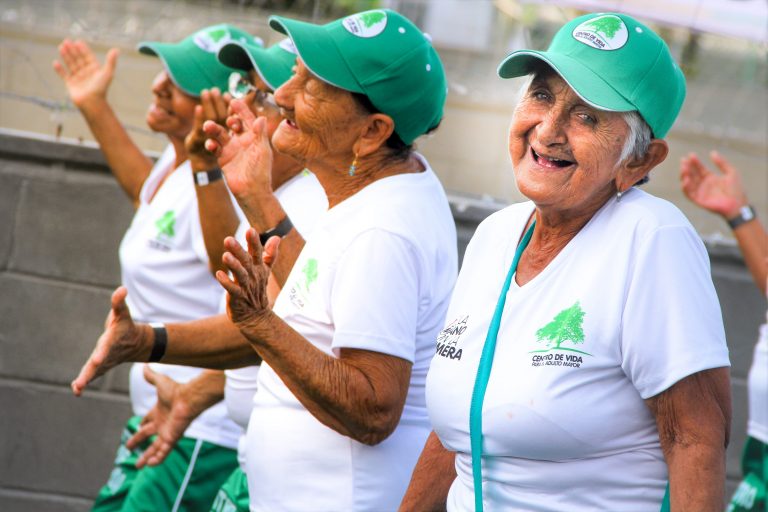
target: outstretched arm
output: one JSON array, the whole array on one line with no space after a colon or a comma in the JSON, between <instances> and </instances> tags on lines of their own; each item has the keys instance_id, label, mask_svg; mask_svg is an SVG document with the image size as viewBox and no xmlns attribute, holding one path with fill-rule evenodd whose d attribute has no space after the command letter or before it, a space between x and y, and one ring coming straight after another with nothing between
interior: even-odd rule
<instances>
[{"instance_id":1,"label":"outstretched arm","mask_svg":"<svg viewBox=\"0 0 768 512\"><path fill-rule=\"evenodd\" d=\"M228 236L234 236L240 223L240 219L235 209L224 179L210 182L195 179L200 222L204 241L209 260L209 267L212 273L224 269L221 259L223 254L223 240ZM221 125L225 122L227 115L227 101L215 87L211 91L204 90L201 94L201 104L195 107L194 126L184 141L193 173L206 172L218 169L217 157L205 148L206 135L203 130L203 124L208 121Z\"/></svg>"},{"instance_id":2,"label":"outstretched arm","mask_svg":"<svg viewBox=\"0 0 768 512\"><path fill-rule=\"evenodd\" d=\"M100 64L90 48L85 42L66 39L59 46L60 61L54 61L52 66L65 83L71 100L83 115L90 129L100 146L115 177L134 205L138 208L139 192L152 167L152 162L132 140L107 101L107 92L113 78L119 50L113 48L108 52L104 65Z\"/></svg>"},{"instance_id":3,"label":"outstretched arm","mask_svg":"<svg viewBox=\"0 0 768 512\"><path fill-rule=\"evenodd\" d=\"M681 160L680 171L682 189L688 198L697 205L723 217L726 221L737 216L741 208L749 204L739 173L726 159L716 152L712 152L710 157L722 173L717 174L705 166L698 156L692 153ZM757 217L736 227L733 232L742 252L746 264L752 274L754 281L763 294L766 295L766 280L768 276L768 234Z\"/></svg>"},{"instance_id":4,"label":"outstretched arm","mask_svg":"<svg viewBox=\"0 0 768 512\"><path fill-rule=\"evenodd\" d=\"M731 398L728 368L716 368L695 373L681 380L665 391L645 401L656 418L661 445L669 470L670 499L671 509L677 511L722 512L725 493L725 451L729 440L731 415Z\"/></svg>"},{"instance_id":5,"label":"outstretched arm","mask_svg":"<svg viewBox=\"0 0 768 512\"><path fill-rule=\"evenodd\" d=\"M157 389L157 404L142 418L139 430L127 442L126 447L132 450L152 436L157 436L136 462L136 467L140 468L146 465L152 466L160 464L167 456L192 422L207 409L223 399L225 380L224 372L217 370L205 370L200 375L186 383L179 383L164 375L155 372L146 364L144 370L144 378Z\"/></svg>"},{"instance_id":6,"label":"outstretched arm","mask_svg":"<svg viewBox=\"0 0 768 512\"><path fill-rule=\"evenodd\" d=\"M423 512L442 511L446 510L446 502L449 489L456 477L455 464L455 453L448 450L441 443L435 432L431 432L414 469L409 485L399 508L399 512Z\"/></svg>"}]
</instances>

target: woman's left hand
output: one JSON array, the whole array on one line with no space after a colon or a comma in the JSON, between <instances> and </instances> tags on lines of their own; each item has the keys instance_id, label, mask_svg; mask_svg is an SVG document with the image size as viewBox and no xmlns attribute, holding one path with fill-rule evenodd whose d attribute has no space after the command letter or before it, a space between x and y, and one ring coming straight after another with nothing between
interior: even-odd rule
<instances>
[{"instance_id":1,"label":"woman's left hand","mask_svg":"<svg viewBox=\"0 0 768 512\"><path fill-rule=\"evenodd\" d=\"M193 128L185 139L185 145L193 170L208 170L217 167L217 156L205 147L207 136L203 130L203 126L206 121L210 121L222 127L226 124L229 100L229 94L222 95L217 87L210 90L203 90L200 99L200 104L195 107Z\"/></svg>"},{"instance_id":2,"label":"woman's left hand","mask_svg":"<svg viewBox=\"0 0 768 512\"><path fill-rule=\"evenodd\" d=\"M280 237L273 237L267 242L266 247L262 247L256 229L250 228L245 235L249 246L247 252L232 236L225 239L224 243L226 251L221 260L234 277L230 278L225 272L219 271L215 275L219 283L228 291L227 311L229 318L242 331L252 331L266 315L270 310L270 304L267 292L267 285L271 270L271 266L277 255L277 251L280 241Z\"/></svg>"}]
</instances>

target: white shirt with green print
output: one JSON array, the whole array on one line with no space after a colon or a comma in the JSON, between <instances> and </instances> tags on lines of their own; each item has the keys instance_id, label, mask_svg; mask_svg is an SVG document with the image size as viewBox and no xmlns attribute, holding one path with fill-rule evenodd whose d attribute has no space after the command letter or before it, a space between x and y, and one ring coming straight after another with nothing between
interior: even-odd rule
<instances>
[{"instance_id":1,"label":"white shirt with green print","mask_svg":"<svg viewBox=\"0 0 768 512\"><path fill-rule=\"evenodd\" d=\"M220 312L224 291L209 271L208 260L199 219L197 198L189 161L185 162L170 174L158 190L159 183L172 169L175 159L173 147L169 145L154 166L142 187L139 198L139 206L121 243L119 252L123 285L128 289L127 303L135 320L145 322L182 322L215 315ZM191 424L184 435L235 449L242 429L228 418L224 404L219 403L206 411ZM134 413L143 417L156 403L156 389L143 378L143 363L133 365L130 378L130 395ZM189 381L203 371L197 368L151 363L153 370L166 375L179 382Z\"/></svg>"},{"instance_id":2,"label":"white shirt with green print","mask_svg":"<svg viewBox=\"0 0 768 512\"><path fill-rule=\"evenodd\" d=\"M712 282L707 252L695 231L676 206L633 188L620 201L610 200L540 274L522 287L512 281L500 326L493 365L483 406L483 494L487 510L588 511L601 510L642 511L659 510L667 480L667 469L660 447L655 421L644 401L698 370L730 366L719 304ZM509 206L481 223L468 247L443 330L439 334L427 382L427 404L432 425L445 447L456 452L457 477L449 492L448 511L471 510L474 506L469 427L470 402L480 355L501 288L523 230L534 206L529 202Z\"/></svg>"}]
</instances>

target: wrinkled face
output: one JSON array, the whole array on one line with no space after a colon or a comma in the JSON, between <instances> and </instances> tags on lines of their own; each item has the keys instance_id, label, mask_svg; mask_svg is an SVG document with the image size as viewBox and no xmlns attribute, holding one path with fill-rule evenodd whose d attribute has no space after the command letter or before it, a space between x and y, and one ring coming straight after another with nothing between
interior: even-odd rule
<instances>
[{"instance_id":1,"label":"wrinkled face","mask_svg":"<svg viewBox=\"0 0 768 512\"><path fill-rule=\"evenodd\" d=\"M352 152L353 145L358 138L367 115L356 102L351 93L328 84L311 73L304 65L301 59L297 59L294 76L275 92L275 99L283 110L285 119L278 127L273 137L272 142L275 149L305 163L315 160L328 160L334 158L347 159Z\"/></svg>"},{"instance_id":2,"label":"wrinkled face","mask_svg":"<svg viewBox=\"0 0 768 512\"><path fill-rule=\"evenodd\" d=\"M194 110L199 101L183 92L172 82L167 72L163 70L155 78L152 85L153 99L146 116L146 122L153 131L165 134L170 137L183 138L191 131L194 119Z\"/></svg>"},{"instance_id":3,"label":"wrinkled face","mask_svg":"<svg viewBox=\"0 0 768 512\"><path fill-rule=\"evenodd\" d=\"M617 164L625 140L630 131L619 113L598 110L585 103L567 84L562 78L550 69L537 75L515 110L509 132L509 149L518 186L521 192L540 207L550 207L555 210L571 212L576 215L596 210L616 191L614 181L620 169Z\"/></svg>"}]
</instances>

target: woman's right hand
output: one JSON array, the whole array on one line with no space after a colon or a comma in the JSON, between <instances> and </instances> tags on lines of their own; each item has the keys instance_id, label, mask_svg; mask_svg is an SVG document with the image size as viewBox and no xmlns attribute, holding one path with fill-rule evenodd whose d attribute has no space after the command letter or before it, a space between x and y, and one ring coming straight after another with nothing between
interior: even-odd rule
<instances>
[{"instance_id":1,"label":"woman's right hand","mask_svg":"<svg viewBox=\"0 0 768 512\"><path fill-rule=\"evenodd\" d=\"M729 162L718 153L714 151L709 156L722 173L718 174L707 168L694 152L681 159L680 168L680 177L682 190L688 198L697 205L712 212L720 215L728 219L738 214L741 207L748 203L739 173Z\"/></svg>"},{"instance_id":2,"label":"woman's right hand","mask_svg":"<svg viewBox=\"0 0 768 512\"><path fill-rule=\"evenodd\" d=\"M113 78L119 51L115 48L109 49L104 65L99 63L90 47L83 41L79 40L73 41L66 39L58 46L61 61L54 61L52 66L65 83L71 100L75 106L81 109L87 106L90 101L97 100L106 100L107 91Z\"/></svg>"},{"instance_id":3,"label":"woman's right hand","mask_svg":"<svg viewBox=\"0 0 768 512\"><path fill-rule=\"evenodd\" d=\"M217 87L210 90L202 90L200 98L200 104L195 107L193 128L185 139L185 145L193 170L208 170L217 166L217 158L215 154L206 149L205 144L207 137L203 129L204 122L211 121L223 127L227 118L229 98L229 94L222 94Z\"/></svg>"}]
</instances>

